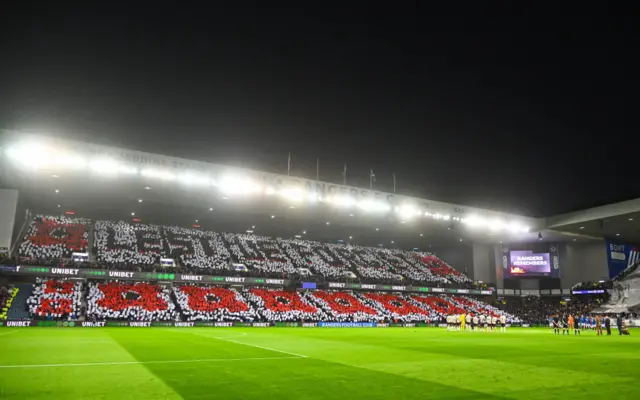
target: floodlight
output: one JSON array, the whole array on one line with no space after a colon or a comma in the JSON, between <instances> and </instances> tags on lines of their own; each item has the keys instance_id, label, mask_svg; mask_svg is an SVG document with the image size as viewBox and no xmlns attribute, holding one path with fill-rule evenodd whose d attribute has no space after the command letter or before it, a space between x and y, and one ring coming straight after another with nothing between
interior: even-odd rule
<instances>
[{"instance_id":1,"label":"floodlight","mask_svg":"<svg viewBox=\"0 0 640 400\"><path fill-rule=\"evenodd\" d=\"M357 203L356 199L350 196L346 195L336 195L332 197L331 196L330 201L331 203L341 207L351 207L357 204Z\"/></svg>"},{"instance_id":2,"label":"floodlight","mask_svg":"<svg viewBox=\"0 0 640 400\"><path fill-rule=\"evenodd\" d=\"M174 180L177 178L176 177L173 173L166 171L155 169L148 168L141 171L141 174L146 177L154 178L164 180Z\"/></svg>"},{"instance_id":3,"label":"floodlight","mask_svg":"<svg viewBox=\"0 0 640 400\"><path fill-rule=\"evenodd\" d=\"M238 195L246 195L250 194L255 193L261 190L261 187L250 179L245 177L227 176L218 182L218 186L223 193Z\"/></svg>"},{"instance_id":4,"label":"floodlight","mask_svg":"<svg viewBox=\"0 0 640 400\"><path fill-rule=\"evenodd\" d=\"M295 202L301 202L306 198L306 193L303 189L299 188L292 187L290 188L286 188L280 191L279 195L288 201Z\"/></svg>"},{"instance_id":5,"label":"floodlight","mask_svg":"<svg viewBox=\"0 0 640 400\"><path fill-rule=\"evenodd\" d=\"M178 176L178 182L188 185L199 186L208 186L212 184L212 181L209 176L202 174L188 172L182 174Z\"/></svg>"},{"instance_id":6,"label":"floodlight","mask_svg":"<svg viewBox=\"0 0 640 400\"><path fill-rule=\"evenodd\" d=\"M403 219L407 220L412 218L420 214L420 212L416 208L411 205L404 205L398 208L397 207L397 211Z\"/></svg>"},{"instance_id":7,"label":"floodlight","mask_svg":"<svg viewBox=\"0 0 640 400\"><path fill-rule=\"evenodd\" d=\"M392 207L387 204L382 202L369 199L364 199L358 203L358 207L365 211L376 212L388 212Z\"/></svg>"}]
</instances>

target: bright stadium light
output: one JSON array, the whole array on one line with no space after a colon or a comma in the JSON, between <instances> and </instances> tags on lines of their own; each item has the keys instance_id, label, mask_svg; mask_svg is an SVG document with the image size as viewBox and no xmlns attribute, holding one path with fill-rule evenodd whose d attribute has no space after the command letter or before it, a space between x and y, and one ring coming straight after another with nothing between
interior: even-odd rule
<instances>
[{"instance_id":1,"label":"bright stadium light","mask_svg":"<svg viewBox=\"0 0 640 400\"><path fill-rule=\"evenodd\" d=\"M395 211L405 220L408 220L413 218L421 214L421 212L411 205L404 205L400 207Z\"/></svg>"},{"instance_id":2,"label":"bright stadium light","mask_svg":"<svg viewBox=\"0 0 640 400\"><path fill-rule=\"evenodd\" d=\"M486 226L486 223L487 224L485 219L479 216L475 215L471 215L466 218L463 221L465 224L471 227L477 227Z\"/></svg>"},{"instance_id":3,"label":"bright stadium light","mask_svg":"<svg viewBox=\"0 0 640 400\"><path fill-rule=\"evenodd\" d=\"M97 173L105 175L117 175L120 165L116 161L109 159L96 159L89 162L89 167L91 171Z\"/></svg>"},{"instance_id":4,"label":"bright stadium light","mask_svg":"<svg viewBox=\"0 0 640 400\"><path fill-rule=\"evenodd\" d=\"M249 195L261 191L261 186L256 183L252 180L245 177L226 176L218 182L218 186L221 191L227 194L240 195Z\"/></svg>"},{"instance_id":5,"label":"bright stadium light","mask_svg":"<svg viewBox=\"0 0 640 400\"><path fill-rule=\"evenodd\" d=\"M304 201L307 195L304 189L298 188L293 187L289 188L282 189L279 193L279 195L288 201L298 203Z\"/></svg>"},{"instance_id":6,"label":"bright stadium light","mask_svg":"<svg viewBox=\"0 0 640 400\"><path fill-rule=\"evenodd\" d=\"M42 144L33 142L24 142L9 147L5 152L10 160L27 168L37 169L46 165L50 159L51 151Z\"/></svg>"},{"instance_id":7,"label":"bright stadium light","mask_svg":"<svg viewBox=\"0 0 640 400\"><path fill-rule=\"evenodd\" d=\"M488 222L488 228L493 231L499 231L505 228L505 223L502 221L498 219L495 219Z\"/></svg>"},{"instance_id":8,"label":"bright stadium light","mask_svg":"<svg viewBox=\"0 0 640 400\"><path fill-rule=\"evenodd\" d=\"M172 181L176 179L176 176L172 173L168 171L164 171L155 169L148 168L141 171L142 176L159 179L164 180Z\"/></svg>"},{"instance_id":9,"label":"bright stadium light","mask_svg":"<svg viewBox=\"0 0 640 400\"><path fill-rule=\"evenodd\" d=\"M332 197L331 197L329 201L333 204L337 206L346 208L351 207L357 204L357 203L356 199L350 196L346 195L336 195Z\"/></svg>"},{"instance_id":10,"label":"bright stadium light","mask_svg":"<svg viewBox=\"0 0 640 400\"><path fill-rule=\"evenodd\" d=\"M131 166L123 165L119 165L118 167L118 171L120 174L131 175L135 175L139 172L137 168Z\"/></svg>"},{"instance_id":11,"label":"bright stadium light","mask_svg":"<svg viewBox=\"0 0 640 400\"><path fill-rule=\"evenodd\" d=\"M70 153L62 152L54 153L48 156L50 162L49 162L47 166L54 166L66 168L71 169L81 169L86 167L87 163L86 159L78 155Z\"/></svg>"},{"instance_id":12,"label":"bright stadium light","mask_svg":"<svg viewBox=\"0 0 640 400\"><path fill-rule=\"evenodd\" d=\"M366 199L359 202L358 205L359 208L365 211L374 212L388 212L392 207L387 204L382 202L369 199Z\"/></svg>"},{"instance_id":13,"label":"bright stadium light","mask_svg":"<svg viewBox=\"0 0 640 400\"><path fill-rule=\"evenodd\" d=\"M192 186L209 186L213 183L209 176L201 174L188 172L178 175L178 182L184 184Z\"/></svg>"}]
</instances>

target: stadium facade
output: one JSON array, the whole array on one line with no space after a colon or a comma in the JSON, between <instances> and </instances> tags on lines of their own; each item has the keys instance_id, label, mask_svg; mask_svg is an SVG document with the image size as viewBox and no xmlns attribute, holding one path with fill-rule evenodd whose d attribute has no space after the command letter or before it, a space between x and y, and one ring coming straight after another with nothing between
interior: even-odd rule
<instances>
[{"instance_id":1,"label":"stadium facade","mask_svg":"<svg viewBox=\"0 0 640 400\"><path fill-rule=\"evenodd\" d=\"M616 275L637 262L640 237L637 224L640 219L640 199L549 218L534 218L464 205L454 204L272 173L232 167L100 145L18 133L8 133L3 136L0 158L4 189L0 193L0 252L13 253L28 221L37 213L52 215L66 212L93 219L131 220L207 228L227 232L255 231L261 235L279 237L303 237L315 240L430 251L476 281L494 284L500 295L565 294L577 282L605 280Z\"/></svg>"}]
</instances>

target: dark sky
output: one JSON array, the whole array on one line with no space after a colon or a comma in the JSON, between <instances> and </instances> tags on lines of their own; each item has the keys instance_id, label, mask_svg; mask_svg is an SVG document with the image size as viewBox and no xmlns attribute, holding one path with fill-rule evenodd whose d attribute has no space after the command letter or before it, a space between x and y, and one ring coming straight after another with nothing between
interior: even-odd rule
<instances>
[{"instance_id":1,"label":"dark sky","mask_svg":"<svg viewBox=\"0 0 640 400\"><path fill-rule=\"evenodd\" d=\"M377 188L391 191L392 173L397 173L398 193L541 216L640 197L638 139L633 140L634 133L640 135L635 114L638 68L632 16L622 17L624 10L593 9L592 16L508 17L508 10L465 10L468 16L445 16L407 1L400 6L334 8L308 5L291 8L204 9L154 6L146 8L33 6L4 6L0 35L0 128L40 132L158 153L286 173L287 152L292 151L292 174L314 178L316 157L321 157L321 179L340 182L343 163L348 163L348 184L368 186L368 168L375 170Z\"/></svg>"}]
</instances>

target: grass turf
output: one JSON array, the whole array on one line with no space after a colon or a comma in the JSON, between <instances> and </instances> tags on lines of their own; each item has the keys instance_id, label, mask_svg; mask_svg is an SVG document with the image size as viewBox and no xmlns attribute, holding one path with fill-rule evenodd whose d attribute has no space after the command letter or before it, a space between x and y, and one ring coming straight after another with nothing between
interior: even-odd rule
<instances>
[{"instance_id":1,"label":"grass turf","mask_svg":"<svg viewBox=\"0 0 640 400\"><path fill-rule=\"evenodd\" d=\"M640 368L640 341L638 337L596 337L595 332L586 332L580 337L553 336L548 329L512 329L506 333L461 333L432 328L349 329L341 328L150 328L2 328L0 332L0 399L81 399L345 399L431 399L435 398L468 399L591 399L598 397L637 398L637 385Z\"/></svg>"}]
</instances>

